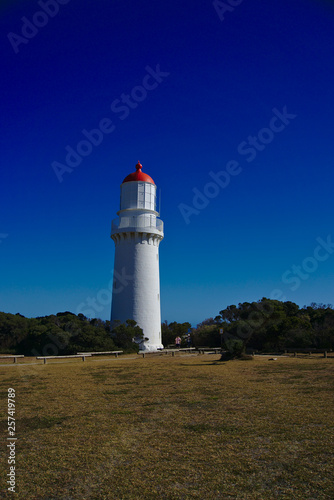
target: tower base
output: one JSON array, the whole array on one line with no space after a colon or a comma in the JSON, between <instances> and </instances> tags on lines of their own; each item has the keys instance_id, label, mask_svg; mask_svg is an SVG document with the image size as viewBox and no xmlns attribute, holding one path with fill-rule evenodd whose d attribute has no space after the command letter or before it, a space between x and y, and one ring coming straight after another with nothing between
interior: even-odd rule
<instances>
[{"instance_id":1,"label":"tower base","mask_svg":"<svg viewBox=\"0 0 334 500\"><path fill-rule=\"evenodd\" d=\"M162 349L164 349L164 346L161 344L154 344L147 342L149 341L144 342L146 341L143 342L139 344L140 352L157 352Z\"/></svg>"}]
</instances>

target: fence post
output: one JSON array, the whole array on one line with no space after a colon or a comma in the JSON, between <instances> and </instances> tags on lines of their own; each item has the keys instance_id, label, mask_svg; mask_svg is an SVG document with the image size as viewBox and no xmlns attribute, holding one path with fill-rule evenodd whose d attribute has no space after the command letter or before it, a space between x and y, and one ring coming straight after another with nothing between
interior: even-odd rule
<instances>
[{"instance_id":1,"label":"fence post","mask_svg":"<svg viewBox=\"0 0 334 500\"><path fill-rule=\"evenodd\" d=\"M324 358L327 358L327 351L324 351Z\"/></svg>"}]
</instances>

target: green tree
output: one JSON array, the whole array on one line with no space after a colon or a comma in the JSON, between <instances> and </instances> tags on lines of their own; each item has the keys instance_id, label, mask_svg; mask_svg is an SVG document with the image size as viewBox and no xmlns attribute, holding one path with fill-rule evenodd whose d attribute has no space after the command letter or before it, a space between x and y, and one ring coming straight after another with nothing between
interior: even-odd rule
<instances>
[{"instance_id":1,"label":"green tree","mask_svg":"<svg viewBox=\"0 0 334 500\"><path fill-rule=\"evenodd\" d=\"M205 321L197 325L196 329L194 329L192 333L194 346L199 347L201 346L216 347L220 346L221 342L221 339L219 331L219 326L215 322L212 324L209 323L207 319Z\"/></svg>"},{"instance_id":2,"label":"green tree","mask_svg":"<svg viewBox=\"0 0 334 500\"><path fill-rule=\"evenodd\" d=\"M140 348L140 344L145 340L142 328L140 328L134 320L127 319L125 324L116 323L112 330L112 336L113 340L118 347L124 350L131 352L138 352Z\"/></svg>"}]
</instances>

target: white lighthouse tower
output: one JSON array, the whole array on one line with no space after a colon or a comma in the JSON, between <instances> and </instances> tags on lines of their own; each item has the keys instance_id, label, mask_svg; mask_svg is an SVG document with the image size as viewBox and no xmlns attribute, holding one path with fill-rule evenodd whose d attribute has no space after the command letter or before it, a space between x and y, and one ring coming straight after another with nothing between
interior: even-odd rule
<instances>
[{"instance_id":1,"label":"white lighthouse tower","mask_svg":"<svg viewBox=\"0 0 334 500\"><path fill-rule=\"evenodd\" d=\"M146 351L155 351L163 346L161 340L160 285L159 272L159 245L164 236L163 229L163 222L156 217L160 215L156 210L156 185L150 176L142 172L142 166L138 161L135 172L126 177L121 185L120 209L117 213L118 218L112 221L111 237L115 244L115 255L111 318L112 322L118 320L123 324L128 319L134 319L143 330L144 337L148 339L141 343L140 348Z\"/></svg>"}]
</instances>

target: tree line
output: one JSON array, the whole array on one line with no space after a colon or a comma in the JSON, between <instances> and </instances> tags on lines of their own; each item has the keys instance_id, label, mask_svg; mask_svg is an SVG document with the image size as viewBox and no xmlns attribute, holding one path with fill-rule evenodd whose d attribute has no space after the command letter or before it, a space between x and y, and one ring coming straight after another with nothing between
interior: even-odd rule
<instances>
[{"instance_id":1,"label":"tree line","mask_svg":"<svg viewBox=\"0 0 334 500\"><path fill-rule=\"evenodd\" d=\"M207 319L197 326L193 333L195 342L210 346L219 344L220 331L223 330L223 343L228 348L234 342L242 343L244 347L248 347L254 350L265 351L278 351L288 348L316 348L329 350L334 348L334 311L331 305L313 303L309 306L300 307L291 301L284 302L263 298L256 302L247 302L231 305L220 311L216 317Z\"/></svg>"},{"instance_id":2,"label":"tree line","mask_svg":"<svg viewBox=\"0 0 334 500\"><path fill-rule=\"evenodd\" d=\"M236 344L241 349L249 348L261 351L278 351L287 348L318 348L330 350L334 348L334 308L329 304L313 304L301 308L291 301L284 302L263 298L256 302L247 302L231 305L220 311L216 317L204 320L193 329L188 321L183 323L165 321L162 325L162 342L165 347L174 344L176 337L181 337L182 341L181 347L186 347L189 332L192 346L201 346L216 347L222 345L230 351ZM76 354L76 352L122 350L126 352L138 352L140 343L143 339L143 331L132 319L123 324L115 324L111 330L110 322L96 318L90 319L82 314L76 315L67 311L43 317L27 318L20 314L0 313L0 352L11 354L23 354L28 356Z\"/></svg>"},{"instance_id":3,"label":"tree line","mask_svg":"<svg viewBox=\"0 0 334 500\"><path fill-rule=\"evenodd\" d=\"M0 352L11 354L23 354L27 356L70 355L78 352L123 350L127 352L139 352L139 343L143 338L143 331L133 320L129 320L124 324L116 324L111 331L110 322L96 318L90 319L82 314L76 315L67 311L48 316L33 318L27 318L18 313L14 315L8 313L0 312Z\"/></svg>"},{"instance_id":4,"label":"tree line","mask_svg":"<svg viewBox=\"0 0 334 500\"><path fill-rule=\"evenodd\" d=\"M228 349L235 342L241 343L243 347L261 351L278 351L288 348L316 348L329 350L334 348L334 308L329 304L319 304L313 303L309 306L300 307L291 301L284 302L263 298L256 302L247 302L231 305L220 311L216 317L206 319L191 330L191 340L193 346L201 346L216 347L221 345ZM187 335L190 325L189 323L169 323L165 322L162 326L163 345L172 344L176 336L180 335L182 339L181 347L186 347Z\"/></svg>"}]
</instances>

